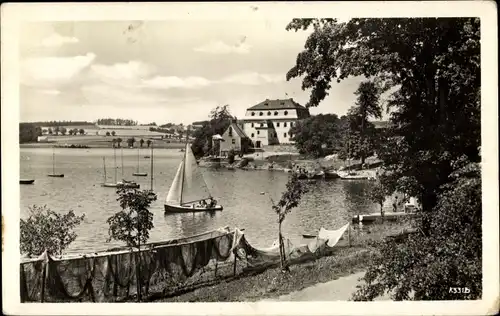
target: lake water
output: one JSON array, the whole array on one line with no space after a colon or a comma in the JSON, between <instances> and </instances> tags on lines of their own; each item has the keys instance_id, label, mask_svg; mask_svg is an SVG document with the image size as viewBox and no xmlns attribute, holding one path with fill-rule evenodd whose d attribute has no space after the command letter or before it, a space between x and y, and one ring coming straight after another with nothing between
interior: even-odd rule
<instances>
[{"instance_id":1,"label":"lake water","mask_svg":"<svg viewBox=\"0 0 500 316\"><path fill-rule=\"evenodd\" d=\"M268 247L277 237L277 218L271 207L270 197L277 202L287 182L288 174L276 171L213 170L201 168L212 195L225 207L223 211L211 215L206 213L164 215L163 204L183 153L172 149L157 149L154 153L154 190L159 198L151 207L154 217L154 227L150 235L150 242L189 236L225 226L244 228L249 241L257 246ZM46 205L54 211L66 212L71 209L77 214L85 213L86 217L84 221L77 229L78 236L67 251L71 253L81 253L98 251L122 245L118 242L106 242L108 235L108 226L105 220L119 210L115 188L104 188L99 185L103 180L103 156L105 156L108 182L114 180L114 158L112 149L56 149L56 173L65 173L65 178L51 178L46 175L52 173L52 148L21 148L20 153L20 178L36 178L35 185L21 185L21 218L27 217L28 207L34 205ZM308 183L309 191L303 198L299 207L293 210L287 217L283 226L284 235L294 242L300 243L302 233L316 232L321 226L327 229L336 229L345 224L353 214L372 212L377 211L377 205L370 202L366 196L371 183L366 181L353 181L331 180ZM141 172L148 172L148 177L132 177L137 167L137 149L123 149L123 177L129 180L133 179L140 184L142 189L150 189L150 160L142 157L150 154L148 149L141 149L140 158ZM122 180L121 157L121 150L116 149L117 178Z\"/></svg>"}]
</instances>

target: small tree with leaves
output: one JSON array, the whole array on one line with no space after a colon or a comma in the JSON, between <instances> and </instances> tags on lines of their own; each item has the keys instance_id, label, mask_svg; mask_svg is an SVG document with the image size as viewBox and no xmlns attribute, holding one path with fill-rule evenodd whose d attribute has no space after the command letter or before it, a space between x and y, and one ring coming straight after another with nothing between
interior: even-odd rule
<instances>
[{"instance_id":1,"label":"small tree with leaves","mask_svg":"<svg viewBox=\"0 0 500 316\"><path fill-rule=\"evenodd\" d=\"M29 218L20 220L20 247L21 253L29 257L38 256L46 250L53 255L61 255L66 248L76 239L77 235L74 230L83 220L86 215L78 216L71 210L65 214L55 212L45 206L39 206L33 205L29 210Z\"/></svg>"},{"instance_id":2,"label":"small tree with leaves","mask_svg":"<svg viewBox=\"0 0 500 316\"><path fill-rule=\"evenodd\" d=\"M145 141L143 141L145 140L141 138L139 142L140 143L140 147L142 148Z\"/></svg>"},{"instance_id":3,"label":"small tree with leaves","mask_svg":"<svg viewBox=\"0 0 500 316\"><path fill-rule=\"evenodd\" d=\"M82 135L86 134L85 133L85 130L82 128L79 129L79 134Z\"/></svg>"},{"instance_id":4,"label":"small tree with leaves","mask_svg":"<svg viewBox=\"0 0 500 316\"><path fill-rule=\"evenodd\" d=\"M149 148L152 142L149 138L146 142L147 143L147 147Z\"/></svg>"},{"instance_id":5,"label":"small tree with leaves","mask_svg":"<svg viewBox=\"0 0 500 316\"><path fill-rule=\"evenodd\" d=\"M121 188L117 190L119 196L118 199L122 210L107 219L109 226L108 234L110 235L107 241L116 240L124 242L130 249L137 248L139 251L137 257L139 263L136 264L137 290L138 300L141 299L140 255L140 245L146 243L149 238L149 231L154 227L153 222L153 214L149 210L150 204L158 198L151 190L142 190L127 188Z\"/></svg>"},{"instance_id":6,"label":"small tree with leaves","mask_svg":"<svg viewBox=\"0 0 500 316\"><path fill-rule=\"evenodd\" d=\"M127 143L128 147L134 147L135 139L136 138L132 137L127 139Z\"/></svg>"},{"instance_id":7,"label":"small tree with leaves","mask_svg":"<svg viewBox=\"0 0 500 316\"><path fill-rule=\"evenodd\" d=\"M307 192L306 187L300 182L297 174L293 173L292 172L286 185L286 191L283 192L280 200L276 203L271 199L272 204L273 204L272 208L278 216L278 224L280 256L280 266L283 271L288 271L288 267L286 265L286 261L285 248L282 233L282 224L285 219L287 214L289 214L293 208L297 207L300 202L302 195Z\"/></svg>"},{"instance_id":8,"label":"small tree with leaves","mask_svg":"<svg viewBox=\"0 0 500 316\"><path fill-rule=\"evenodd\" d=\"M115 130L114 132L113 130L111 133L112 136L115 136L116 134Z\"/></svg>"},{"instance_id":9,"label":"small tree with leaves","mask_svg":"<svg viewBox=\"0 0 500 316\"><path fill-rule=\"evenodd\" d=\"M380 210L382 221L383 223L384 219L384 214L383 205L389 193L386 187L382 185L381 181L377 181L374 186L370 189L369 194L369 198L380 206Z\"/></svg>"}]
</instances>

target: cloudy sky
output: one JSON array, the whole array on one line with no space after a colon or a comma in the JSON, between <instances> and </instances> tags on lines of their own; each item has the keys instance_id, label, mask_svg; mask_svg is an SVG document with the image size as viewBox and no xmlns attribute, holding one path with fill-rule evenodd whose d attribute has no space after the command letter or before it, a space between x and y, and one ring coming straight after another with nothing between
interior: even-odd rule
<instances>
[{"instance_id":1,"label":"cloudy sky","mask_svg":"<svg viewBox=\"0 0 500 316\"><path fill-rule=\"evenodd\" d=\"M161 123L171 122L188 124L196 120L206 119L210 110L219 105L229 104L232 114L242 118L245 109L267 99L291 97L303 105L308 99L309 91L301 91L301 80L297 79L287 82L285 78L287 72L295 63L296 56L303 48L308 32L287 32L285 28L289 20L206 20L179 20L166 21L50 22L24 23L21 28L20 39L20 85L21 121L62 120L94 120L104 117L116 117L134 119L142 123L153 122ZM354 92L360 79L353 78L333 86L329 97L317 108L311 109L311 113L330 113L345 114L348 108L354 104Z\"/></svg>"}]
</instances>

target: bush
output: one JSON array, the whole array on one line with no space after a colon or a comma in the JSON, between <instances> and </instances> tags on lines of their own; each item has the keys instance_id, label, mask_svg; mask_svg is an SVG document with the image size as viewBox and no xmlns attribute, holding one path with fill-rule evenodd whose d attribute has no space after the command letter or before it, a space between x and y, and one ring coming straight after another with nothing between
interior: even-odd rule
<instances>
[{"instance_id":1,"label":"bush","mask_svg":"<svg viewBox=\"0 0 500 316\"><path fill-rule=\"evenodd\" d=\"M29 217L25 220L21 219L20 224L20 247L21 253L30 257L42 254L45 250L54 255L61 255L66 248L75 240L77 236L73 229L83 221L85 215L80 216L76 216L72 210L65 214L56 213L45 206L38 207L35 205L29 208Z\"/></svg>"},{"instance_id":2,"label":"bush","mask_svg":"<svg viewBox=\"0 0 500 316\"><path fill-rule=\"evenodd\" d=\"M235 160L235 150L233 149L231 149L228 154L228 160L229 164L233 164Z\"/></svg>"}]
</instances>

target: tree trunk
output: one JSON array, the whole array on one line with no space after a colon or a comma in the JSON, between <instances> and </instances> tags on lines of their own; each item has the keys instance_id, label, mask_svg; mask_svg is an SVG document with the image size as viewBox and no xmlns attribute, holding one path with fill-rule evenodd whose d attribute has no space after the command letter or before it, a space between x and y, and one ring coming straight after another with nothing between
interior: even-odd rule
<instances>
[{"instance_id":1,"label":"tree trunk","mask_svg":"<svg viewBox=\"0 0 500 316\"><path fill-rule=\"evenodd\" d=\"M284 265L284 261L283 256L284 254L283 247L282 243L283 244L281 236L281 220L279 223L279 237L278 242L279 240L280 259L280 268L283 269Z\"/></svg>"}]
</instances>

